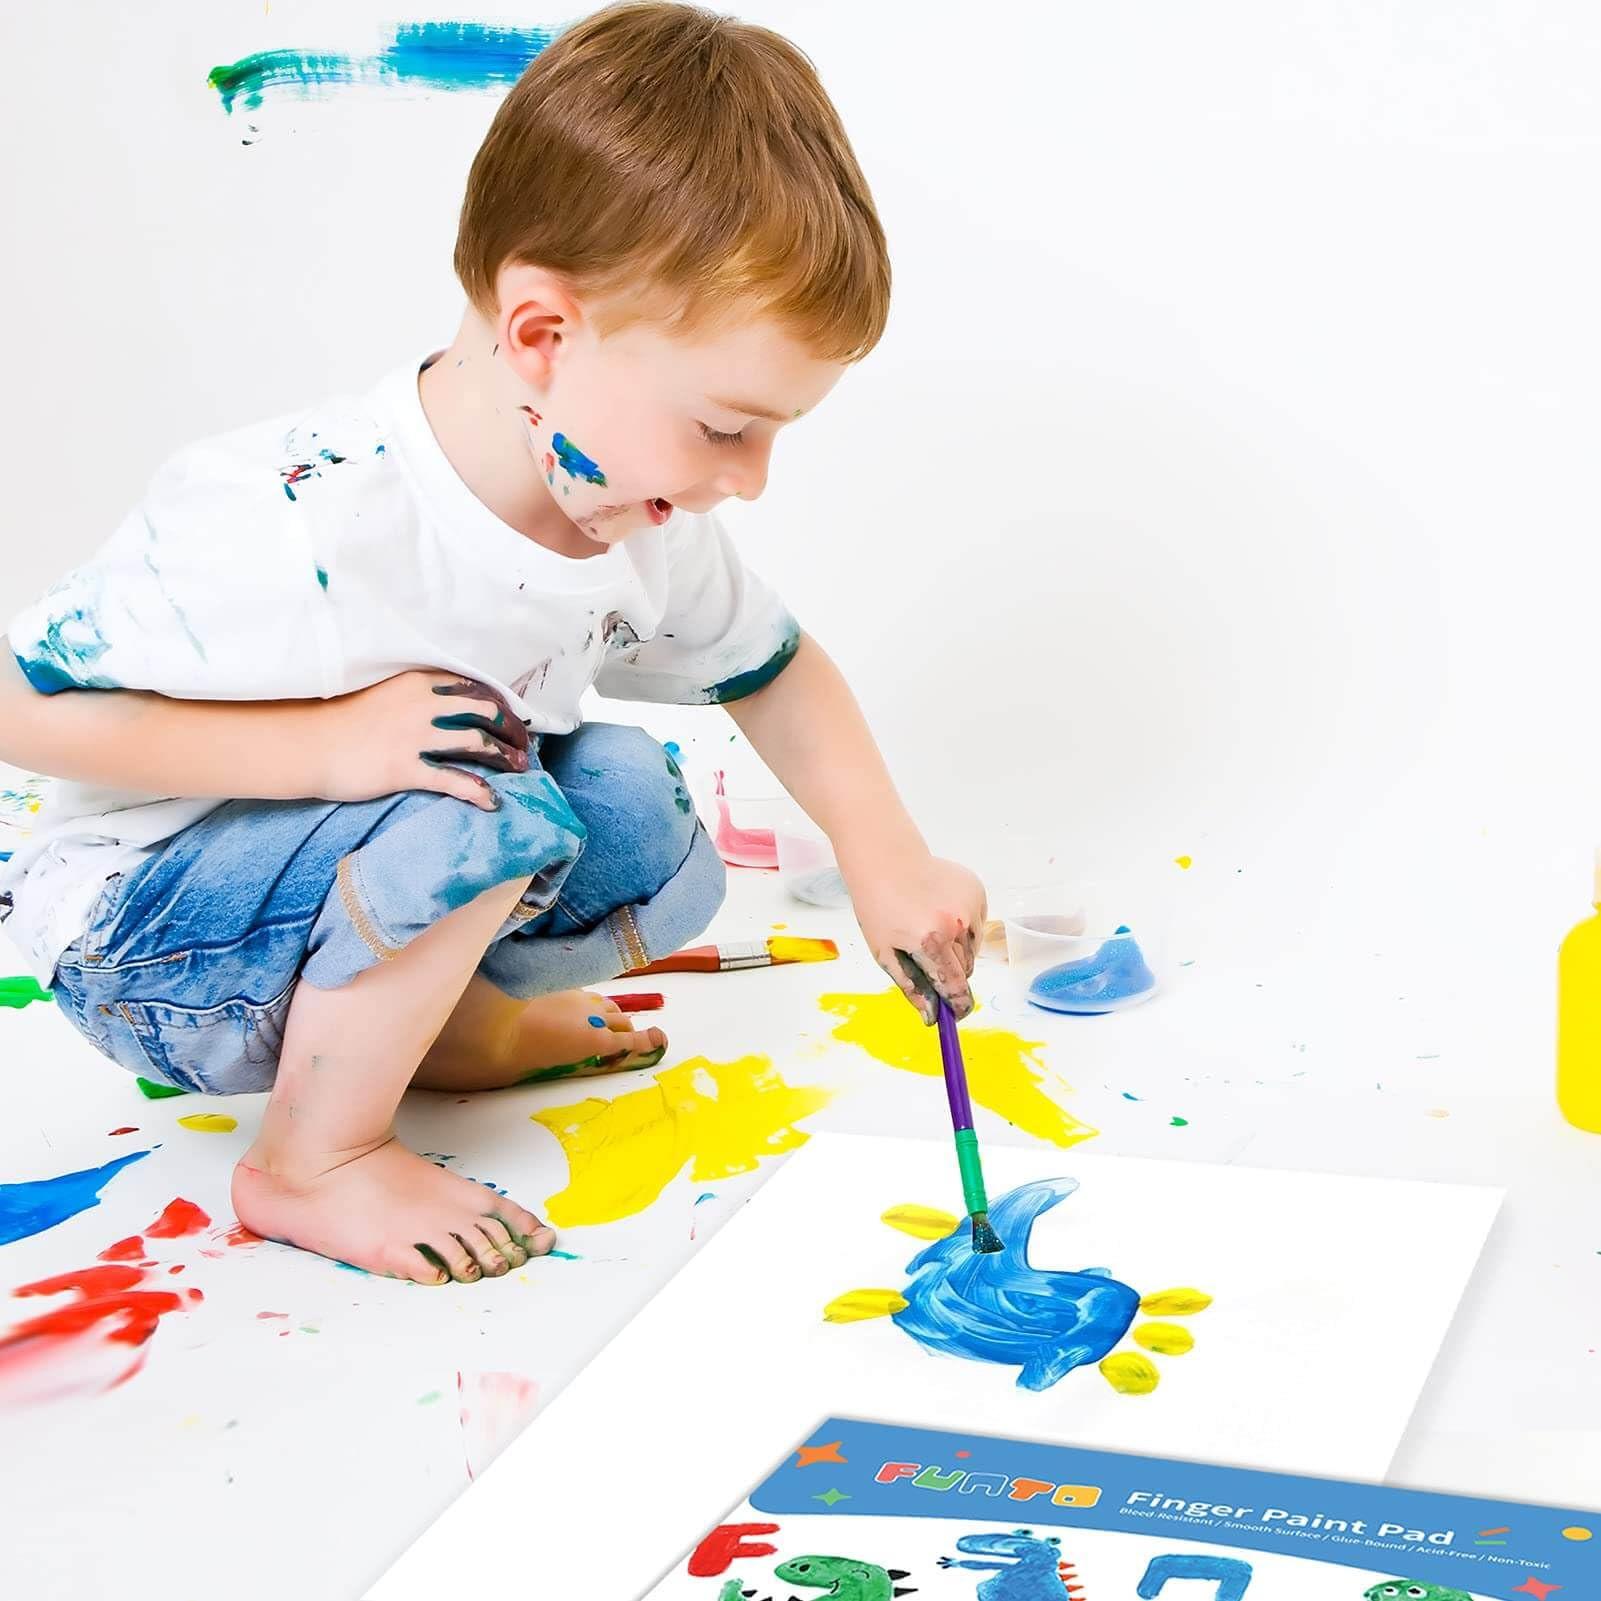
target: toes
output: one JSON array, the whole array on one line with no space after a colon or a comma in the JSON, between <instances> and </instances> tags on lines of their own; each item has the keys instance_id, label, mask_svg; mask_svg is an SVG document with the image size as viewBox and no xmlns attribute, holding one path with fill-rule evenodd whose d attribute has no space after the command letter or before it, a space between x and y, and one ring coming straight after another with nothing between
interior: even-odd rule
<instances>
[{"instance_id":1,"label":"toes","mask_svg":"<svg viewBox=\"0 0 1601 1601\"><path fill-rule=\"evenodd\" d=\"M482 1270L470 1251L457 1235L444 1235L435 1246L421 1246L417 1247L431 1260L437 1260L452 1280L461 1283L472 1283L482 1278Z\"/></svg>"},{"instance_id":2,"label":"toes","mask_svg":"<svg viewBox=\"0 0 1601 1601\"><path fill-rule=\"evenodd\" d=\"M452 1236L469 1255L481 1274L493 1277L502 1276L508 1269L508 1263L485 1234L480 1231L475 1221Z\"/></svg>"},{"instance_id":3,"label":"toes","mask_svg":"<svg viewBox=\"0 0 1601 1601\"><path fill-rule=\"evenodd\" d=\"M479 1218L477 1227L509 1267L514 1268L524 1265L527 1260L527 1251L511 1237L509 1232L500 1220L491 1215Z\"/></svg>"},{"instance_id":4,"label":"toes","mask_svg":"<svg viewBox=\"0 0 1601 1601\"><path fill-rule=\"evenodd\" d=\"M556 1232L528 1211L502 1197L497 1202L495 1218L503 1224L514 1241L521 1245L530 1257L548 1254L556 1240Z\"/></svg>"},{"instance_id":5,"label":"toes","mask_svg":"<svg viewBox=\"0 0 1601 1601\"><path fill-rule=\"evenodd\" d=\"M395 1253L389 1268L396 1276L426 1285L440 1285L450 1282L451 1275L442 1257L426 1244L418 1243L409 1249Z\"/></svg>"},{"instance_id":6,"label":"toes","mask_svg":"<svg viewBox=\"0 0 1601 1601\"><path fill-rule=\"evenodd\" d=\"M652 1027L641 1031L630 1030L620 1036L619 1042L623 1047L624 1054L631 1060L631 1066L651 1065L660 1060L666 1049L667 1037L661 1028Z\"/></svg>"}]
</instances>

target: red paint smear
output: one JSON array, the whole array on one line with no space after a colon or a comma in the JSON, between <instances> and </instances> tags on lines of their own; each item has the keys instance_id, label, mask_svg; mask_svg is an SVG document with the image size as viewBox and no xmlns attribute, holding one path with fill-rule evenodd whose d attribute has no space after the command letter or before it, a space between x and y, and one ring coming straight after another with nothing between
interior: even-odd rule
<instances>
[{"instance_id":1,"label":"red paint smear","mask_svg":"<svg viewBox=\"0 0 1601 1601\"><path fill-rule=\"evenodd\" d=\"M256 1234L240 1223L236 1223L218 1236L230 1247L249 1246L263 1243L263 1237Z\"/></svg>"},{"instance_id":2,"label":"red paint smear","mask_svg":"<svg viewBox=\"0 0 1601 1601\"><path fill-rule=\"evenodd\" d=\"M112 1137L130 1134L139 1131L137 1126L124 1126L109 1131L109 1136Z\"/></svg>"},{"instance_id":3,"label":"red paint smear","mask_svg":"<svg viewBox=\"0 0 1601 1601\"><path fill-rule=\"evenodd\" d=\"M183 1198L175 1198L165 1209L157 1220L147 1227L145 1233L152 1238L176 1238L195 1233L211 1224L210 1215L193 1203Z\"/></svg>"},{"instance_id":4,"label":"red paint smear","mask_svg":"<svg viewBox=\"0 0 1601 1601\"><path fill-rule=\"evenodd\" d=\"M114 1243L98 1254L98 1259L105 1262L138 1261L146 1257L146 1250L143 1238L137 1234Z\"/></svg>"},{"instance_id":5,"label":"red paint smear","mask_svg":"<svg viewBox=\"0 0 1601 1601\"><path fill-rule=\"evenodd\" d=\"M256 1316L258 1320L269 1319L287 1319L289 1314L285 1312L271 1311L264 1310L257 1313Z\"/></svg>"},{"instance_id":6,"label":"red paint smear","mask_svg":"<svg viewBox=\"0 0 1601 1601\"><path fill-rule=\"evenodd\" d=\"M665 1006L665 998L663 994L652 992L611 995L607 997L625 1013L633 1013L660 1010Z\"/></svg>"}]
</instances>

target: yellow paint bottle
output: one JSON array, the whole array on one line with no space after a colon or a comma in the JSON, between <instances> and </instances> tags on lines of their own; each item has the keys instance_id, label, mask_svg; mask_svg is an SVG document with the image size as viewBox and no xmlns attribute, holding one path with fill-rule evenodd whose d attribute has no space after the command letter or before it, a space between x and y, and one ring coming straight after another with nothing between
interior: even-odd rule
<instances>
[{"instance_id":1,"label":"yellow paint bottle","mask_svg":"<svg viewBox=\"0 0 1601 1601\"><path fill-rule=\"evenodd\" d=\"M1561 943L1558 968L1557 1091L1560 1111L1571 1124L1586 1131L1601 1133L1601 850L1597 851L1593 904L1597 913L1577 924Z\"/></svg>"}]
</instances>

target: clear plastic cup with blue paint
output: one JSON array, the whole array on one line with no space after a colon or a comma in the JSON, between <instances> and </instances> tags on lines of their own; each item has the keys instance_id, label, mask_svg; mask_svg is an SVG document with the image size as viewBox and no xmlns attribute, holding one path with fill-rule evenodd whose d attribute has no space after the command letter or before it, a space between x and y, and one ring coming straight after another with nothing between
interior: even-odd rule
<instances>
[{"instance_id":1,"label":"clear plastic cup with blue paint","mask_svg":"<svg viewBox=\"0 0 1601 1601\"><path fill-rule=\"evenodd\" d=\"M1160 986L1162 967L1160 934L1127 907L1118 908L1116 898L1052 885L1008 897L1011 908L1002 913L1011 978L1019 997L1042 1009L1067 1014L1094 1015L1123 1010L1148 1000Z\"/></svg>"},{"instance_id":2,"label":"clear plastic cup with blue paint","mask_svg":"<svg viewBox=\"0 0 1601 1601\"><path fill-rule=\"evenodd\" d=\"M781 883L791 898L801 903L822 908L840 908L850 905L851 899L832 847L826 835L807 820L798 816L778 825L775 829L778 867Z\"/></svg>"}]
</instances>

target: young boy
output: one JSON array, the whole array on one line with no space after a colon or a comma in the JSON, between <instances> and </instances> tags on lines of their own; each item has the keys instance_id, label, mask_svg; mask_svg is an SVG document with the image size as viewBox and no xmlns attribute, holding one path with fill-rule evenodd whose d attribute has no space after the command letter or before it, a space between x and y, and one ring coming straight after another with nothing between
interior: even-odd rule
<instances>
[{"instance_id":1,"label":"young boy","mask_svg":"<svg viewBox=\"0 0 1601 1601\"><path fill-rule=\"evenodd\" d=\"M573 27L536 58L500 108L470 174L454 261L470 302L451 346L405 364L371 390L191 445L169 460L104 548L13 621L0 663L0 758L66 779L0 881L0 913L73 1024L124 1068L198 1092L271 1091L258 1138L234 1171L233 1205L248 1228L368 1269L433 1284L502 1273L555 1238L527 1209L407 1151L393 1136L393 1112L408 1085L459 1091L654 1063L667 1042L583 988L677 950L703 930L723 898L723 870L668 755L638 729L580 722L584 689L642 701L723 704L777 777L832 838L873 954L930 1022L937 993L963 1015L986 903L973 873L932 856L900 801L851 692L832 662L742 561L711 511L726 496L758 497L778 431L814 408L882 333L890 271L874 206L834 110L804 56L780 37L685 5L613 5Z\"/></svg>"}]
</instances>

